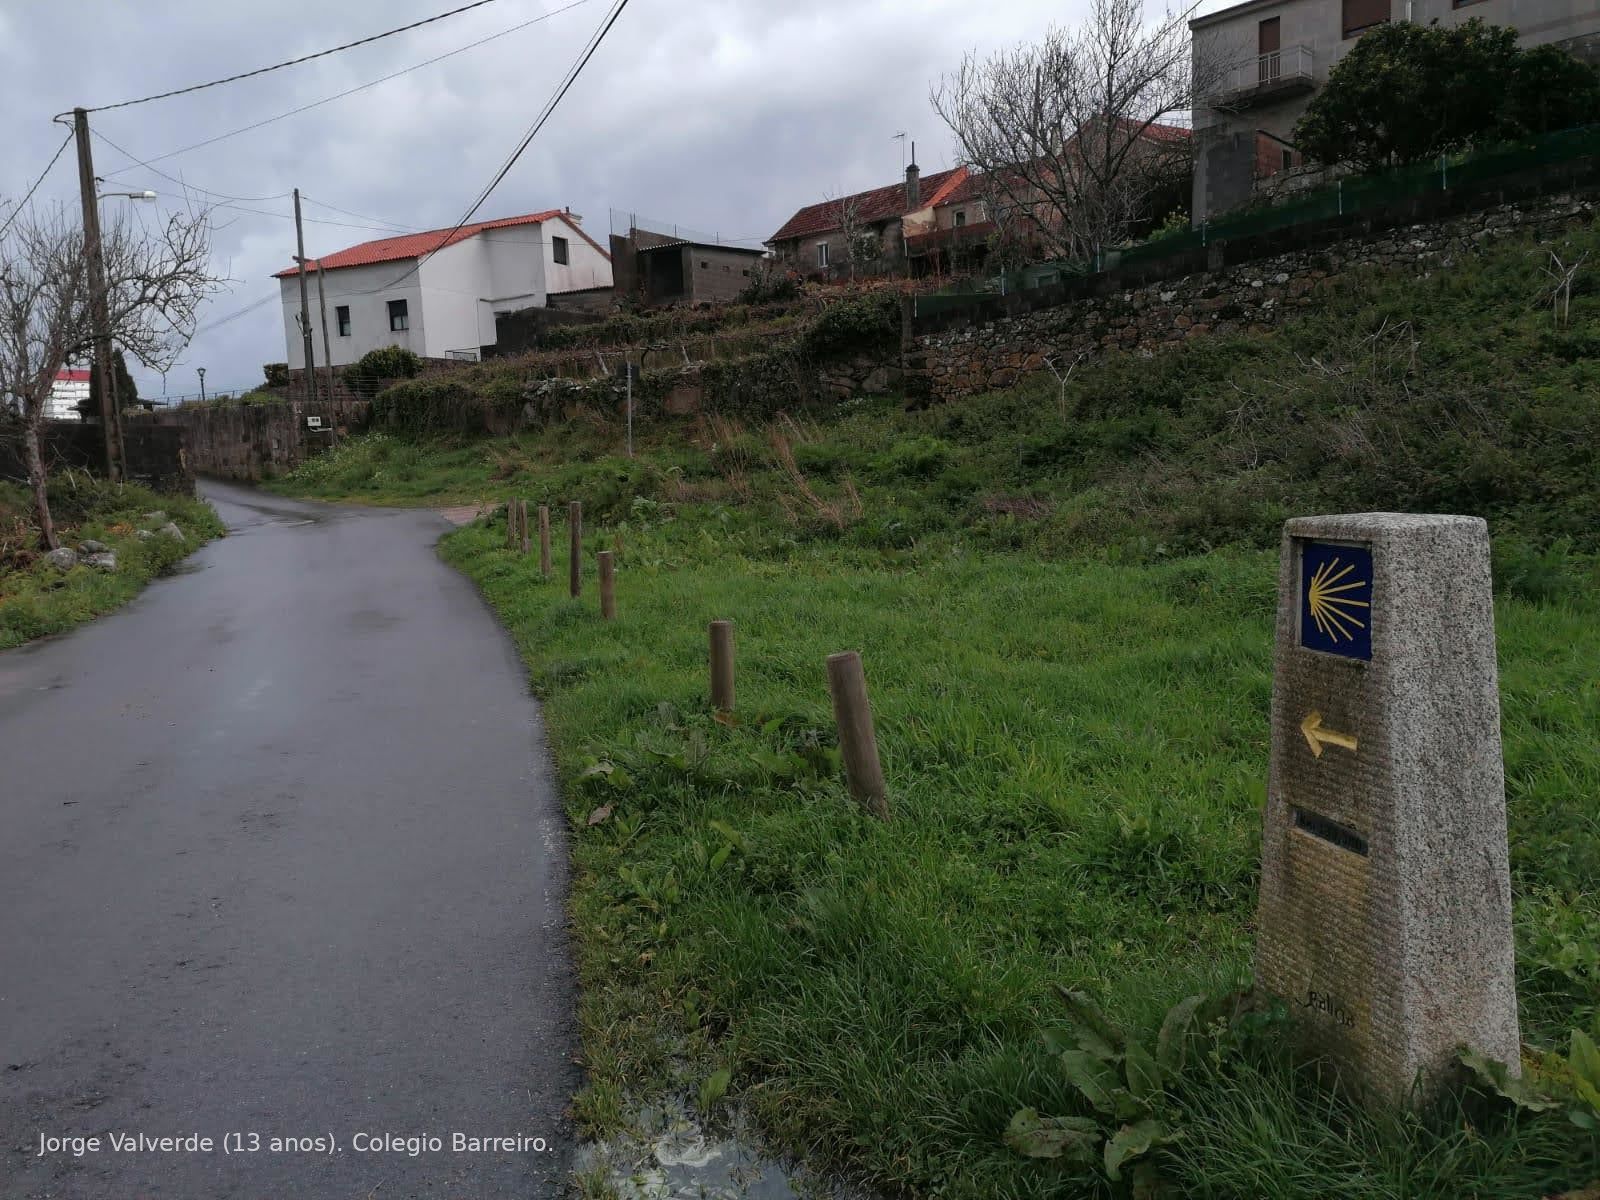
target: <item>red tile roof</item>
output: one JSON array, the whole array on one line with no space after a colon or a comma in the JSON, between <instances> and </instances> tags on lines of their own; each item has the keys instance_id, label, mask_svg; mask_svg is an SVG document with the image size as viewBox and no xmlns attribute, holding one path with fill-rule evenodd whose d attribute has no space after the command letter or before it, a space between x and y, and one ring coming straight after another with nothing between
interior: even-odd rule
<instances>
[{"instance_id":1,"label":"red tile roof","mask_svg":"<svg viewBox=\"0 0 1600 1200\"><path fill-rule=\"evenodd\" d=\"M489 230L541 223L560 218L602 254L607 253L563 210L547 210L542 212L466 224L453 233L448 229L438 229L365 242L307 262L308 272L325 267L330 270L417 258ZM299 268L292 266L274 274L277 279L295 275Z\"/></svg>"},{"instance_id":2,"label":"red tile roof","mask_svg":"<svg viewBox=\"0 0 1600 1200\"><path fill-rule=\"evenodd\" d=\"M837 200L829 200L802 208L769 238L769 242L785 241L833 231L841 227L840 213L842 204L853 202L857 208L857 220L863 224L872 224L931 206L943 188L957 186L966 176L966 167L959 167L949 171L939 172L921 178L920 189L923 199L916 209L907 207L904 181L860 193Z\"/></svg>"}]
</instances>

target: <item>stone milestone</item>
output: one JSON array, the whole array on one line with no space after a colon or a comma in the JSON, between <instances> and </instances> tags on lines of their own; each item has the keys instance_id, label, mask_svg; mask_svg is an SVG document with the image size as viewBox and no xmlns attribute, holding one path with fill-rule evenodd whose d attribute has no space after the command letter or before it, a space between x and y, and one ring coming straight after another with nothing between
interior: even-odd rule
<instances>
[{"instance_id":1,"label":"stone milestone","mask_svg":"<svg viewBox=\"0 0 1600 1200\"><path fill-rule=\"evenodd\" d=\"M1520 1069L1503 774L1487 526L1476 518L1378 513L1298 518L1285 524L1282 548L1256 970L1257 985L1287 1002L1311 1042L1345 1066L1356 1085L1392 1101L1421 1103L1449 1078L1462 1045Z\"/></svg>"}]
</instances>

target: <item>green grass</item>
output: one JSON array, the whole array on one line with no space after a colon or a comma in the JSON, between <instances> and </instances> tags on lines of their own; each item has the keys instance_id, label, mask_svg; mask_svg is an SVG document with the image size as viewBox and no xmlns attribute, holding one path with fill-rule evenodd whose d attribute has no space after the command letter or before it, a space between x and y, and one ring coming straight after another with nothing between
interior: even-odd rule
<instances>
[{"instance_id":1,"label":"green grass","mask_svg":"<svg viewBox=\"0 0 1600 1200\"><path fill-rule=\"evenodd\" d=\"M503 498L585 503L587 554L620 544L617 622L600 622L593 597L566 599L563 554L552 582L504 546L500 520L450 536L443 553L478 583L517 641L544 708L574 834L574 917L589 1081L577 1111L590 1130L612 1129L636 1100L732 1069L732 1093L783 1147L897 1193L954 1197L1075 1197L1112 1191L1094 1170L1016 1157L1001 1140L1014 1111L1086 1112L1042 1036L1066 1024L1056 984L1092 993L1123 1026L1146 1038L1181 996L1229 989L1248 980L1265 779L1276 530L1290 513L1384 508L1468 511L1489 517L1495 534L1497 615L1523 1036L1535 1049L1555 1047L1600 1007L1600 690L1595 365L1584 347L1600 336L1597 298L1575 297L1573 328L1555 335L1535 305L1537 261L1523 244L1428 281L1363 280L1272 338L1198 342L1152 360L1114 358L1077 374L1061 410L1053 380L922 413L854 403L816 419L646 428L637 460L619 457L616 428L598 419L500 441L354 440L278 485L303 494L393 502ZM1418 1117L1357 1106L1297 1054L1281 1017L1261 1013L1216 1036L1172 1088L1167 1117L1185 1136L1157 1154L1178 1195L1233 1198L1539 1197L1600 1178L1600 1145L1557 1114L1520 1115L1467 1092ZM827 653L863 651L894 817L882 825L850 803L840 781L823 669ZM706 707L706 623L725 616L738 623L738 719L722 723Z\"/></svg>"},{"instance_id":2,"label":"green grass","mask_svg":"<svg viewBox=\"0 0 1600 1200\"><path fill-rule=\"evenodd\" d=\"M74 547L87 538L103 542L117 554L117 570L108 573L82 565L64 573L46 564L39 553L29 494L21 487L0 484L0 651L42 636L64 632L122 605L201 544L223 533L221 522L209 505L194 499L155 493L137 486L113 487L77 475L53 479L50 490L53 517L61 544ZM183 543L164 536L141 541L136 530L157 528L162 522L147 521L144 514L162 510L186 535Z\"/></svg>"}]
</instances>

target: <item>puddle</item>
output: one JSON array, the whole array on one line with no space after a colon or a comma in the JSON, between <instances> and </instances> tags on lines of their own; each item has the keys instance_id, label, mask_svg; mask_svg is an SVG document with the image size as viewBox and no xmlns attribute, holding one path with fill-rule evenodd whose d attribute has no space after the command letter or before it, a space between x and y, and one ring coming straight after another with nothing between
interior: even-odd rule
<instances>
[{"instance_id":1,"label":"puddle","mask_svg":"<svg viewBox=\"0 0 1600 1200\"><path fill-rule=\"evenodd\" d=\"M674 1101L638 1110L624 1134L578 1147L574 1169L582 1179L605 1182L604 1194L617 1200L873 1200L869 1195L820 1178L810 1172L763 1155L743 1113L737 1112L711 1132L686 1102Z\"/></svg>"}]
</instances>

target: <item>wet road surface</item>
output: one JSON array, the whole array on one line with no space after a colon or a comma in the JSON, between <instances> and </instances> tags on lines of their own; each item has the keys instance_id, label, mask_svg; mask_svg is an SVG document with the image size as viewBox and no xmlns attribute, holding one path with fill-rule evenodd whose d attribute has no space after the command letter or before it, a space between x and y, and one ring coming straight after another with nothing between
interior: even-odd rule
<instances>
[{"instance_id":1,"label":"wet road surface","mask_svg":"<svg viewBox=\"0 0 1600 1200\"><path fill-rule=\"evenodd\" d=\"M572 1143L560 1115L575 1087L572 979L564 931L564 827L546 765L538 714L512 647L468 582L437 560L432 544L447 525L434 514L321 508L210 483L204 487L231 530L126 608L67 636L0 655L0 1197L355 1198L561 1196ZM213 1149L113 1150L109 1135L211 1138ZM454 1136L546 1138L550 1149L454 1150ZM99 1150L40 1152L40 1135L102 1139ZM322 1139L335 1147L272 1150L273 1138ZM362 1151L384 1135L441 1141Z\"/></svg>"}]
</instances>

